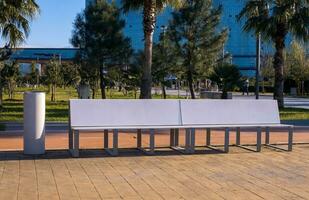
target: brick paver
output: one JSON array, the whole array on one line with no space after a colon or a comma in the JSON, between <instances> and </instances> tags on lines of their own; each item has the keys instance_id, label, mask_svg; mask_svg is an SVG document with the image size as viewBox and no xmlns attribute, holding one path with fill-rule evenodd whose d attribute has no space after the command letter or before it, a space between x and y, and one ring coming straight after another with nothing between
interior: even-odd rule
<instances>
[{"instance_id":1,"label":"brick paver","mask_svg":"<svg viewBox=\"0 0 309 200\"><path fill-rule=\"evenodd\" d=\"M45 155L34 157L23 155L21 151L0 151L0 199L6 200L15 199L100 199L247 199L309 199L309 145L295 145L293 152L274 151L264 147L261 153L250 152L233 146L229 154L220 153L212 150L199 147L197 153L193 155L184 155L166 148L157 150L155 156L147 156L136 150L120 150L120 157L110 157L102 150L98 149L81 151L81 158L72 159L66 150L49 150ZM103 144L102 133L95 133L88 135L82 133L81 144L83 148L97 147L101 148ZM67 139L65 134L49 134L47 138L47 145L48 149L66 148ZM0 140L0 148L18 149L22 147L22 140L21 136L7 137L1 135ZM120 147L134 147L136 141L135 134L127 133L120 136ZM156 139L156 145L161 146L167 146L169 134L161 133ZM243 135L243 143L254 143L254 135L248 133ZM221 131L217 131L213 138L213 142L219 144L223 138ZM295 133L295 139L301 141L308 139L308 133ZM276 142L285 141L286 134L279 133L272 138ZM204 143L205 134L199 131L197 139L200 144ZM145 145L147 141L146 135L144 141ZM230 138L234 140L233 133Z\"/></svg>"}]
</instances>

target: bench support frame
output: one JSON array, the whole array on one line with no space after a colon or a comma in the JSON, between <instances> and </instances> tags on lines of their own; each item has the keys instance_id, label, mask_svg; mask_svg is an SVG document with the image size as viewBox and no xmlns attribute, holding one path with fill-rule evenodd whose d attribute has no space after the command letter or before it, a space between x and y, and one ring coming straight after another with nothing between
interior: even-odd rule
<instances>
[{"instance_id":1,"label":"bench support frame","mask_svg":"<svg viewBox=\"0 0 309 200\"><path fill-rule=\"evenodd\" d=\"M270 128L268 127L266 127L265 140L265 146L268 147L279 150L286 151L292 151L293 147L293 139L294 129L291 125L289 128L288 126L288 147L287 149L278 147L277 145L270 144Z\"/></svg>"},{"instance_id":2,"label":"bench support frame","mask_svg":"<svg viewBox=\"0 0 309 200\"><path fill-rule=\"evenodd\" d=\"M213 150L217 151L221 151L222 153L222 150L221 150L216 147L212 145L211 144L211 130L212 129L208 128L206 130L206 147ZM223 151L224 153L228 153L229 151L229 143L230 143L229 139L229 135L230 129L226 127L225 129L224 142L224 147Z\"/></svg>"},{"instance_id":3,"label":"bench support frame","mask_svg":"<svg viewBox=\"0 0 309 200\"><path fill-rule=\"evenodd\" d=\"M138 129L137 132L137 149L143 152L148 155L154 155L155 151L155 131L154 129L150 129L149 136L149 148L143 148L142 145L142 130Z\"/></svg>"},{"instance_id":4,"label":"bench support frame","mask_svg":"<svg viewBox=\"0 0 309 200\"><path fill-rule=\"evenodd\" d=\"M109 132L108 130L104 130L104 148L107 153L112 156L117 156L118 154L118 139L119 131L118 129L114 129L113 132L113 144L112 148L109 148Z\"/></svg>"},{"instance_id":5,"label":"bench support frame","mask_svg":"<svg viewBox=\"0 0 309 200\"><path fill-rule=\"evenodd\" d=\"M236 130L236 146L250 151L259 152L261 151L262 143L262 129L261 127L257 127L256 136L256 149L253 149L249 147L242 145L241 144L241 140L240 127L237 127Z\"/></svg>"},{"instance_id":6,"label":"bench support frame","mask_svg":"<svg viewBox=\"0 0 309 200\"><path fill-rule=\"evenodd\" d=\"M189 128L185 129L185 146L183 147L179 146L179 129L171 129L170 134L171 134L170 139L170 148L177 151L181 153L188 154L193 154L195 151L195 129L193 128Z\"/></svg>"}]
</instances>

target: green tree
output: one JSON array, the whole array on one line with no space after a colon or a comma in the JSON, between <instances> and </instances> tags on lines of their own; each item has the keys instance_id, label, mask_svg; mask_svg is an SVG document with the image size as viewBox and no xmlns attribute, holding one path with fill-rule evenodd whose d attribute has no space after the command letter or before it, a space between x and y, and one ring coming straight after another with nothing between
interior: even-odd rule
<instances>
[{"instance_id":1,"label":"green tree","mask_svg":"<svg viewBox=\"0 0 309 200\"><path fill-rule=\"evenodd\" d=\"M144 46L144 53L145 57L143 67L142 69L141 88L140 98L145 99L151 99L152 77L152 59L153 37L156 25L156 18L158 13L162 11L168 6L172 7L177 8L181 7L185 0L122 0L123 7L126 12L132 10L138 10L143 9L143 19L144 41L145 39Z\"/></svg>"},{"instance_id":2,"label":"green tree","mask_svg":"<svg viewBox=\"0 0 309 200\"><path fill-rule=\"evenodd\" d=\"M153 71L152 69L153 79L154 83L160 85L162 89L163 98L166 99L166 89L164 89L168 86L169 82L167 79L168 76L174 75L178 72L177 67L176 67L179 61L174 55L175 55L175 51L176 51L174 43L169 38L168 40L167 32L166 34L165 31L160 35L159 43L154 45L153 54Z\"/></svg>"},{"instance_id":3,"label":"green tree","mask_svg":"<svg viewBox=\"0 0 309 200\"><path fill-rule=\"evenodd\" d=\"M227 99L229 90L230 91L233 91L237 86L241 86L242 84L241 79L241 75L238 67L237 66L225 63L223 64L221 64L214 68L212 73L210 74L209 79L214 82L218 84L218 85L221 89L223 93L222 94L222 99Z\"/></svg>"},{"instance_id":4,"label":"green tree","mask_svg":"<svg viewBox=\"0 0 309 200\"><path fill-rule=\"evenodd\" d=\"M298 93L302 95L303 95L304 91L304 81L305 81L309 80L309 58L307 57L305 47L301 44L296 41L293 41L289 50L287 53L287 60L286 65L288 72L289 77L296 82L296 83L298 87Z\"/></svg>"},{"instance_id":5,"label":"green tree","mask_svg":"<svg viewBox=\"0 0 309 200\"><path fill-rule=\"evenodd\" d=\"M51 97L51 101L55 102L56 100L56 92L57 84L58 86L61 82L61 64L60 64L58 59L54 57L48 63L46 67L46 80L50 87Z\"/></svg>"},{"instance_id":6,"label":"green tree","mask_svg":"<svg viewBox=\"0 0 309 200\"><path fill-rule=\"evenodd\" d=\"M38 85L39 84L39 80L40 76L39 71L37 68L35 63L33 61L31 64L31 70L29 76L30 83L34 89L35 85Z\"/></svg>"},{"instance_id":7,"label":"green tree","mask_svg":"<svg viewBox=\"0 0 309 200\"><path fill-rule=\"evenodd\" d=\"M128 64L127 69L123 70L123 76L125 91L133 91L134 98L136 99L137 97L137 92L139 88L141 80L142 74L142 69L144 58L144 52L140 51L136 52L138 53L133 54L132 58L130 63Z\"/></svg>"},{"instance_id":8,"label":"green tree","mask_svg":"<svg viewBox=\"0 0 309 200\"><path fill-rule=\"evenodd\" d=\"M215 65L220 57L219 55L225 43L228 33L226 29L220 31L219 27L222 10L222 6L213 9L211 0L197 0L195 1L187 1L182 9L173 13L173 19L170 24L171 33L170 36L172 41L174 41L178 50L176 53L179 58L182 58L182 68L181 70L185 72L192 99L195 99L194 85L194 80L199 76L203 75Z\"/></svg>"},{"instance_id":9,"label":"green tree","mask_svg":"<svg viewBox=\"0 0 309 200\"><path fill-rule=\"evenodd\" d=\"M125 25L125 21L121 19L121 15L120 10L116 7L115 3L109 3L105 0L99 0L97 3L86 8L84 12L78 15L75 21L73 35L71 41L74 47L79 47L82 52L79 55L84 62L87 62L87 66L95 67L99 72L101 93L102 98L106 99L106 94L105 90L106 86L106 75L109 66L114 66L119 65L128 53L132 51L129 38L125 37L123 33L123 29Z\"/></svg>"},{"instance_id":10,"label":"green tree","mask_svg":"<svg viewBox=\"0 0 309 200\"><path fill-rule=\"evenodd\" d=\"M1 71L2 76L3 74L3 78L4 79L0 80L4 85L7 88L9 99L13 99L14 95L14 93L17 83L18 79L20 76L19 70L19 66L17 62L12 62L4 64L4 66Z\"/></svg>"},{"instance_id":11,"label":"green tree","mask_svg":"<svg viewBox=\"0 0 309 200\"><path fill-rule=\"evenodd\" d=\"M272 56L267 54L268 55L263 56L261 60L261 75L263 80L262 83L262 91L265 92L265 82L271 82L273 85L274 79L274 73L273 62L273 58Z\"/></svg>"},{"instance_id":12,"label":"green tree","mask_svg":"<svg viewBox=\"0 0 309 200\"><path fill-rule=\"evenodd\" d=\"M245 19L243 29L248 32L255 31L255 33L260 33L265 38L272 41L275 47L275 51L273 64L275 72L274 93L274 99L278 100L279 107L284 107L284 101L283 96L284 88L284 69L285 61L284 57L285 41L288 34L290 34L305 41L309 40L309 13L308 0L249 0L238 16L238 20Z\"/></svg>"},{"instance_id":13,"label":"green tree","mask_svg":"<svg viewBox=\"0 0 309 200\"><path fill-rule=\"evenodd\" d=\"M29 27L30 22L36 15L39 11L39 6L37 5L35 0L1 0L0 3L0 34L4 39L3 44L4 42L6 48L0 50L0 61L7 59L10 54L10 47L14 47L25 40L28 35L30 30L30 25ZM3 86L0 81L0 107L2 106L3 92ZM0 77L2 76L0 71Z\"/></svg>"},{"instance_id":14,"label":"green tree","mask_svg":"<svg viewBox=\"0 0 309 200\"><path fill-rule=\"evenodd\" d=\"M72 63L63 63L61 66L60 73L62 77L61 76L62 84L62 85L65 89L65 87L72 86L76 88L79 81L80 81L80 77L78 71L78 66Z\"/></svg>"}]
</instances>

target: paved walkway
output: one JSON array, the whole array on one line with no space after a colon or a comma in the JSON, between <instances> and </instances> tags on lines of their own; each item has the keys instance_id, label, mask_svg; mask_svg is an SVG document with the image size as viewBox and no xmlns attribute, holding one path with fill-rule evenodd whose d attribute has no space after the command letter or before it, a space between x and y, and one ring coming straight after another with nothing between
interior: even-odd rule
<instances>
[{"instance_id":1,"label":"paved walkway","mask_svg":"<svg viewBox=\"0 0 309 200\"><path fill-rule=\"evenodd\" d=\"M285 97L284 99L285 107L298 108L309 109L309 98L303 98L289 97ZM237 94L232 97L235 99L255 99L255 96L251 95L249 96L237 95ZM262 95L261 94L260 99L272 99L274 98L270 95Z\"/></svg>"},{"instance_id":2,"label":"paved walkway","mask_svg":"<svg viewBox=\"0 0 309 200\"><path fill-rule=\"evenodd\" d=\"M16 134L8 133L6 134L0 134L0 151L13 150L23 150L23 141L22 134ZM101 149L103 146L103 133L98 132L96 133L89 133L81 132L80 137L80 147L86 149ZM68 149L68 134L64 132L57 132L55 133L48 133L46 136L46 148L51 150L56 149ZM121 130L119 137L119 148L135 148L137 141L136 137L136 133L130 132L122 132ZM168 129L164 131L157 132L155 137L155 141L156 147L165 147L169 145L169 141L170 137ZM276 130L275 132L271 132L271 143L282 143L287 142L287 130ZM256 135L254 131L246 130L242 130L241 139L242 144L256 144ZM299 143L309 143L309 130L297 130L294 134L294 142ZM217 145L222 145L224 141L224 130L213 130L211 140L212 144ZM206 130L196 130L196 144L201 146L206 144ZM230 143L235 144L236 135L234 130L231 130L230 135ZM184 145L185 140L184 135L185 135L184 130L180 130L180 144ZM149 145L149 140L147 132L143 135L143 143L145 146ZM111 136L109 141L112 146L112 137ZM265 138L264 133L261 137Z\"/></svg>"},{"instance_id":3,"label":"paved walkway","mask_svg":"<svg viewBox=\"0 0 309 200\"><path fill-rule=\"evenodd\" d=\"M25 156L20 152L0 153L0 199L6 200L17 199L25 199L34 200L38 199L55 200L62 199L66 200L73 199L153 199L216 199L220 200L229 199L242 199L246 200L261 199L309 199L309 145L297 145L291 153L273 151L265 148L262 153L252 153L235 147L231 148L231 154L220 154L210 151L206 154L187 155L159 153L155 156L143 156L138 153L123 153L121 157L107 157L102 151L82 151L83 158L75 159L70 158L66 151L56 151L48 152L45 156L34 158Z\"/></svg>"}]
</instances>

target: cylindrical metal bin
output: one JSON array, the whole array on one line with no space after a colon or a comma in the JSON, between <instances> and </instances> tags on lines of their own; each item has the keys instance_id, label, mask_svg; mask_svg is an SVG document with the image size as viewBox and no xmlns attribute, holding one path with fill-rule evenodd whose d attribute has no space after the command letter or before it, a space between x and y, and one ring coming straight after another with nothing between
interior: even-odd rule
<instances>
[{"instance_id":1,"label":"cylindrical metal bin","mask_svg":"<svg viewBox=\"0 0 309 200\"><path fill-rule=\"evenodd\" d=\"M45 93L41 92L25 92L24 95L24 150L24 154L37 155L45 153Z\"/></svg>"}]
</instances>

